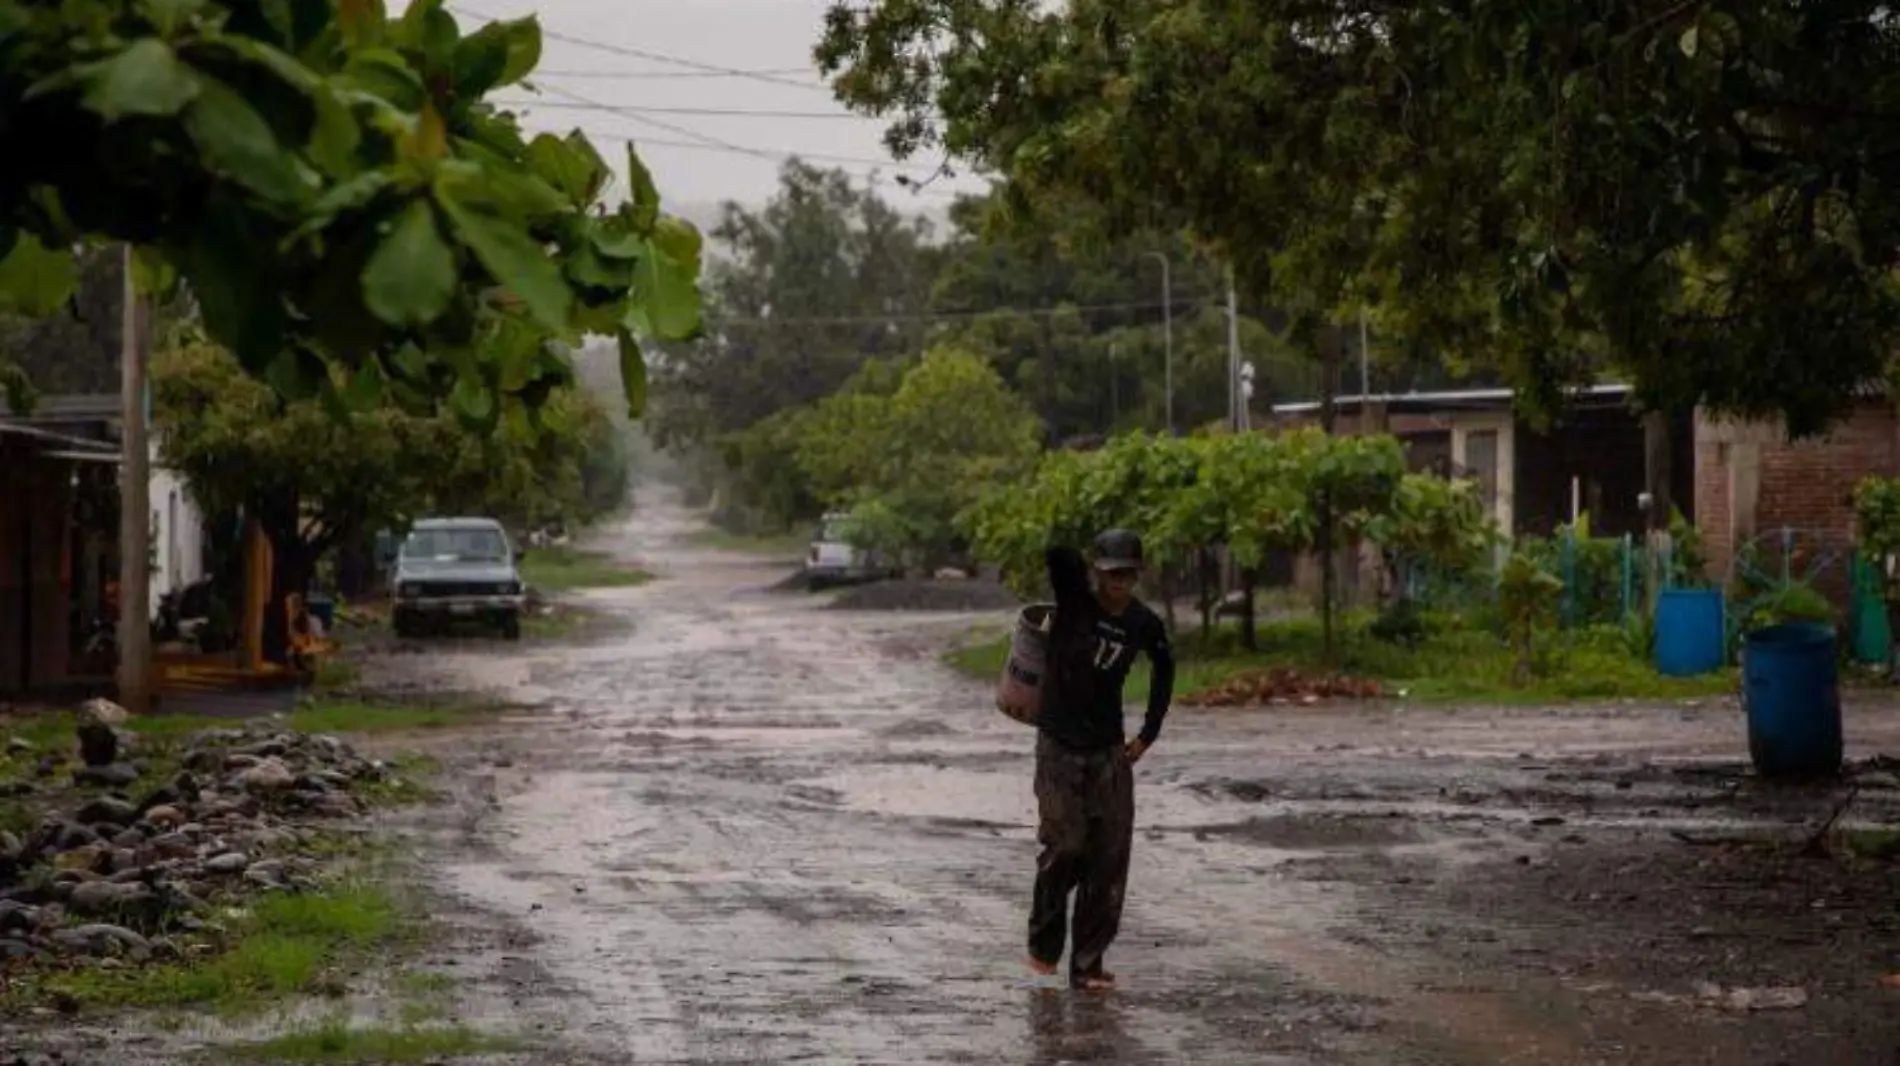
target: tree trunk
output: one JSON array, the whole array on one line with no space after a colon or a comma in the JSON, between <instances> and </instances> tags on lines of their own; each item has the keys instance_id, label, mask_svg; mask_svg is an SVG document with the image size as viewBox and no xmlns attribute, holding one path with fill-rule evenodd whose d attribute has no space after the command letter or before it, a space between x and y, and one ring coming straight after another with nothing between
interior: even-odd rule
<instances>
[{"instance_id":1,"label":"tree trunk","mask_svg":"<svg viewBox=\"0 0 1900 1066\"><path fill-rule=\"evenodd\" d=\"M1198 588L1201 613L1201 641L1204 647L1213 636L1214 626L1215 589L1217 585L1217 569L1211 549L1203 547L1198 554L1199 564L1199 575Z\"/></svg>"},{"instance_id":2,"label":"tree trunk","mask_svg":"<svg viewBox=\"0 0 1900 1066\"><path fill-rule=\"evenodd\" d=\"M1335 612L1338 596L1338 561L1336 555L1336 518L1329 493L1322 491L1316 503L1317 547L1322 569L1322 652L1324 660L1329 666L1336 662ZM1339 331L1332 344L1322 343L1321 397L1319 414L1322 431L1330 437L1335 434L1337 413L1335 408L1343 331Z\"/></svg>"},{"instance_id":3,"label":"tree trunk","mask_svg":"<svg viewBox=\"0 0 1900 1066\"><path fill-rule=\"evenodd\" d=\"M1177 595L1179 566L1171 564L1161 568L1159 576L1159 590L1164 606L1163 617L1170 640L1177 637L1176 601Z\"/></svg>"},{"instance_id":4,"label":"tree trunk","mask_svg":"<svg viewBox=\"0 0 1900 1066\"><path fill-rule=\"evenodd\" d=\"M361 597L371 585L374 565L370 550L361 537L353 536L343 540L338 550L337 563L337 591L344 596L353 599Z\"/></svg>"},{"instance_id":5,"label":"tree trunk","mask_svg":"<svg viewBox=\"0 0 1900 1066\"><path fill-rule=\"evenodd\" d=\"M1256 615L1256 590L1258 573L1255 568L1243 568L1240 575L1243 598L1243 636L1245 648L1250 651L1258 651L1258 641Z\"/></svg>"},{"instance_id":6,"label":"tree trunk","mask_svg":"<svg viewBox=\"0 0 1900 1066\"><path fill-rule=\"evenodd\" d=\"M1648 517L1648 528L1651 532L1666 531L1670 524L1674 508L1672 492L1673 473L1672 466L1673 454L1670 416L1665 412L1654 411L1643 414L1646 488L1651 498L1651 506Z\"/></svg>"}]
</instances>

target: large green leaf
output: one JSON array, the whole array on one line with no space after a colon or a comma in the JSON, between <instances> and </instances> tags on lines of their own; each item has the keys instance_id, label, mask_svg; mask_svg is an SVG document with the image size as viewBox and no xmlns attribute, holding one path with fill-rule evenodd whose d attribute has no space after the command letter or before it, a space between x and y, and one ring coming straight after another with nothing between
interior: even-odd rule
<instances>
[{"instance_id":1,"label":"large green leaf","mask_svg":"<svg viewBox=\"0 0 1900 1066\"><path fill-rule=\"evenodd\" d=\"M0 259L0 309L32 317L45 317L60 309L73 294L78 278L78 267L71 250L48 248L30 234L20 233L5 257Z\"/></svg>"},{"instance_id":2,"label":"large green leaf","mask_svg":"<svg viewBox=\"0 0 1900 1066\"><path fill-rule=\"evenodd\" d=\"M301 178L294 157L283 149L265 120L236 92L216 79L203 77L197 98L189 105L184 116L185 127L215 170L222 172L262 196L280 202L294 202L305 197L311 188Z\"/></svg>"},{"instance_id":3,"label":"large green leaf","mask_svg":"<svg viewBox=\"0 0 1900 1066\"><path fill-rule=\"evenodd\" d=\"M78 80L84 87L82 101L87 108L109 121L131 115L174 116L197 96L202 86L198 75L182 61L168 44L155 38L140 38L114 57L76 69Z\"/></svg>"},{"instance_id":4,"label":"large green leaf","mask_svg":"<svg viewBox=\"0 0 1900 1066\"><path fill-rule=\"evenodd\" d=\"M344 71L344 82L405 112L414 113L421 109L426 97L421 77L398 52L388 49L369 49L351 54Z\"/></svg>"},{"instance_id":5,"label":"large green leaf","mask_svg":"<svg viewBox=\"0 0 1900 1066\"><path fill-rule=\"evenodd\" d=\"M453 253L438 229L434 213L426 199L411 201L370 259L363 276L365 306L385 322L394 325L421 325L433 321L447 307L458 279Z\"/></svg>"},{"instance_id":6,"label":"large green leaf","mask_svg":"<svg viewBox=\"0 0 1900 1066\"><path fill-rule=\"evenodd\" d=\"M550 330L566 331L573 296L559 268L543 248L520 225L490 216L457 200L453 190L437 184L437 201L453 222L458 236L464 241L495 280L523 302L534 317Z\"/></svg>"},{"instance_id":7,"label":"large green leaf","mask_svg":"<svg viewBox=\"0 0 1900 1066\"><path fill-rule=\"evenodd\" d=\"M536 17L530 16L523 19L491 22L466 38L458 50L458 86L466 93L468 88L461 85L461 50L479 42L483 49L498 48L503 61L478 91L515 84L527 76L539 62L542 49L542 34Z\"/></svg>"},{"instance_id":8,"label":"large green leaf","mask_svg":"<svg viewBox=\"0 0 1900 1066\"><path fill-rule=\"evenodd\" d=\"M592 203L606 178L607 168L600 158L584 140L571 137L564 140L551 134L540 134L528 145L528 163L538 177L561 191L576 207L585 207Z\"/></svg>"},{"instance_id":9,"label":"large green leaf","mask_svg":"<svg viewBox=\"0 0 1900 1066\"><path fill-rule=\"evenodd\" d=\"M632 303L622 324L638 336L667 340L686 340L695 336L701 327L701 299L692 267L666 254L650 241L648 251L640 261L630 299Z\"/></svg>"},{"instance_id":10,"label":"large green leaf","mask_svg":"<svg viewBox=\"0 0 1900 1066\"><path fill-rule=\"evenodd\" d=\"M630 193L630 204L633 211L636 229L643 233L649 231L658 219L660 197L651 173L640 157L633 143L629 141L627 145L627 177Z\"/></svg>"},{"instance_id":11,"label":"large green leaf","mask_svg":"<svg viewBox=\"0 0 1900 1066\"><path fill-rule=\"evenodd\" d=\"M458 379L450 395L450 402L458 419L466 426L473 429L485 430L493 426L498 412L495 398L488 388L478 381L467 377Z\"/></svg>"},{"instance_id":12,"label":"large green leaf","mask_svg":"<svg viewBox=\"0 0 1900 1066\"><path fill-rule=\"evenodd\" d=\"M497 85L509 61L507 42L500 35L488 32L497 24L491 24L481 31L463 38L455 45L452 55L453 72L452 77L455 94L461 99L476 99Z\"/></svg>"},{"instance_id":13,"label":"large green leaf","mask_svg":"<svg viewBox=\"0 0 1900 1066\"><path fill-rule=\"evenodd\" d=\"M638 419L644 415L647 401L648 379L644 356L637 340L623 330L617 337L619 365L629 418Z\"/></svg>"},{"instance_id":14,"label":"large green leaf","mask_svg":"<svg viewBox=\"0 0 1900 1066\"><path fill-rule=\"evenodd\" d=\"M386 11L382 0L338 0L338 20L344 42L350 49L355 50L380 41L386 32Z\"/></svg>"},{"instance_id":15,"label":"large green leaf","mask_svg":"<svg viewBox=\"0 0 1900 1066\"><path fill-rule=\"evenodd\" d=\"M703 249L703 238L695 226L675 217L667 216L658 219L653 232L653 242L662 252L687 268L692 276L697 277Z\"/></svg>"}]
</instances>

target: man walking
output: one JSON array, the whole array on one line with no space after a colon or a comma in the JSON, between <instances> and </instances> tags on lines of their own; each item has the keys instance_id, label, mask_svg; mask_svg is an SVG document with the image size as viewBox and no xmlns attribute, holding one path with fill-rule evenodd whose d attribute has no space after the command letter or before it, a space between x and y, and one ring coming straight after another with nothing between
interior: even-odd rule
<instances>
[{"instance_id":1,"label":"man walking","mask_svg":"<svg viewBox=\"0 0 1900 1066\"><path fill-rule=\"evenodd\" d=\"M1129 864L1134 812L1132 767L1154 743L1171 700L1174 666L1162 619L1132 595L1144 562L1141 539L1128 530L1111 530L1098 536L1093 549L1094 588L1090 584L1088 563L1072 548L1052 548L1045 557L1056 600L1038 728L1035 782L1042 845L1029 924L1029 964L1038 974L1055 974L1069 937L1068 896L1075 894L1070 969L1071 987L1094 991L1112 989L1115 978L1103 968L1104 955L1118 931ZM1145 653L1153 665L1146 716L1136 740L1125 740L1122 705L1124 685L1137 654Z\"/></svg>"}]
</instances>

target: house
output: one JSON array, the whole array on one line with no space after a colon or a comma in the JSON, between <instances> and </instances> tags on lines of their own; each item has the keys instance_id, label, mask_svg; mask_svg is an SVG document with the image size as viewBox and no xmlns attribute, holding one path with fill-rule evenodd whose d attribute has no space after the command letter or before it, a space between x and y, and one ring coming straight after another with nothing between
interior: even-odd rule
<instances>
[{"instance_id":1,"label":"house","mask_svg":"<svg viewBox=\"0 0 1900 1066\"><path fill-rule=\"evenodd\" d=\"M1339 397L1335 401L1335 430L1343 433L1386 432L1405 444L1412 469L1436 469L1472 477L1481 484L1491 515L1501 529L1515 535L1545 535L1585 514L1594 534L1616 536L1643 531L1647 520L1640 501L1646 485L1644 434L1640 416L1630 407L1628 386L1610 384L1579 390L1549 427L1537 428L1514 412L1512 389L1495 388ZM1672 497L1678 510L1693 521L1697 508L1694 473L1695 421L1685 416L1672 427ZM1317 423L1318 402L1280 404L1273 408L1276 424L1287 426Z\"/></svg>"},{"instance_id":2,"label":"house","mask_svg":"<svg viewBox=\"0 0 1900 1066\"><path fill-rule=\"evenodd\" d=\"M118 571L120 426L119 295L122 279L118 256L109 250L87 256L71 311L42 319L0 318L0 345L44 394L30 411L14 412L0 399L0 695L100 685L111 677L115 663L110 643L98 633L107 618ZM202 521L178 477L153 465L151 487L152 521L156 536L151 600L204 574Z\"/></svg>"},{"instance_id":3,"label":"house","mask_svg":"<svg viewBox=\"0 0 1900 1066\"><path fill-rule=\"evenodd\" d=\"M1729 574L1741 556L1754 552L1767 556L1772 567L1786 554L1789 572L1840 599L1847 585L1847 560L1854 541L1852 493L1865 476L1900 476L1900 422L1893 399L1871 393L1856 398L1846 417L1823 437L1791 442L1778 422L1740 421L1699 413L1695 422L1695 491L1698 520L1714 573Z\"/></svg>"}]
</instances>

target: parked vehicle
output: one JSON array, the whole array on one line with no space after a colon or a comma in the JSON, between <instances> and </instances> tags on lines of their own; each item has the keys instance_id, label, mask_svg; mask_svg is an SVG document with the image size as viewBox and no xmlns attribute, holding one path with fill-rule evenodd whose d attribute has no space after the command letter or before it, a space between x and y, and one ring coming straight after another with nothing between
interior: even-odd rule
<instances>
[{"instance_id":1,"label":"parked vehicle","mask_svg":"<svg viewBox=\"0 0 1900 1066\"><path fill-rule=\"evenodd\" d=\"M524 588L517 566L520 555L498 522L485 518L429 518L417 522L398 550L391 575L393 626L400 637L445 630L457 621L485 624L509 640L519 639Z\"/></svg>"},{"instance_id":2,"label":"parked vehicle","mask_svg":"<svg viewBox=\"0 0 1900 1066\"><path fill-rule=\"evenodd\" d=\"M855 545L849 514L834 511L825 515L811 542L805 568L806 578L813 587L869 581L898 576L899 570L879 552Z\"/></svg>"}]
</instances>

